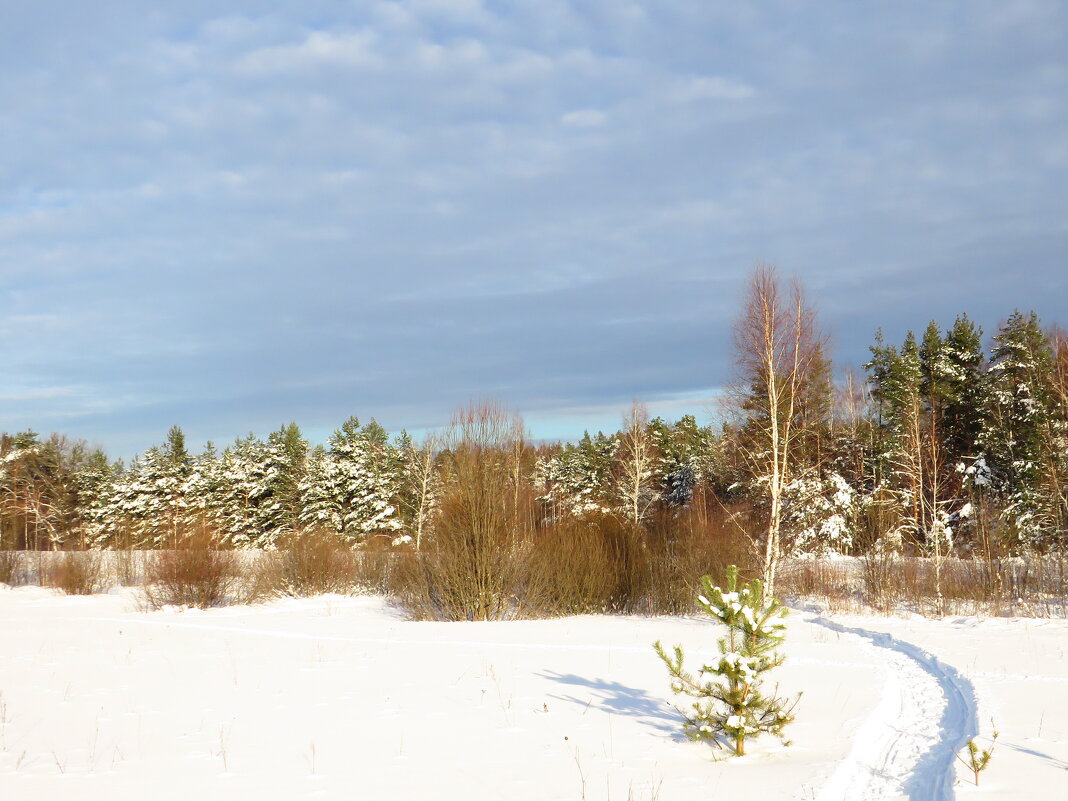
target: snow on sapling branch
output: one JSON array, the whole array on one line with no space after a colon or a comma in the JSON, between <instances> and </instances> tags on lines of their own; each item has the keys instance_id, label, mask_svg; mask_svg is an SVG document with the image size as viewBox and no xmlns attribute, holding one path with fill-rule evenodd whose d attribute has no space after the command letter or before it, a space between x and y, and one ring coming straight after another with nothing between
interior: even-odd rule
<instances>
[{"instance_id":1,"label":"snow on sapling branch","mask_svg":"<svg viewBox=\"0 0 1068 801\"><path fill-rule=\"evenodd\" d=\"M766 598L761 580L753 580L738 588L738 568L732 565L727 569L727 591L712 585L710 577L702 577L704 593L697 598L704 611L727 627L727 635L718 640L720 655L717 661L702 666L696 676L684 670L682 646L675 645L673 656L669 656L659 641L653 647L666 666L672 679L672 692L690 696L695 699L689 713L679 710L685 719L684 730L691 739L708 741L719 744L725 739L731 741L736 755L744 755L746 740L769 732L783 739L783 728L795 719L793 713L800 696L790 699L778 697L778 689L767 695L762 690L762 681L767 672L783 663L785 656L775 650L785 639L785 625L781 620L788 612L776 598Z\"/></svg>"}]
</instances>

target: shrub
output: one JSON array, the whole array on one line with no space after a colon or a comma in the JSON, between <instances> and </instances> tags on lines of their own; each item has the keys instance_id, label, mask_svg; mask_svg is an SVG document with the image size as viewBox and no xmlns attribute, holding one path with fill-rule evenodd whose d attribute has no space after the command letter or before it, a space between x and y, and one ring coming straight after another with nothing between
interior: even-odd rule
<instances>
[{"instance_id":1,"label":"shrub","mask_svg":"<svg viewBox=\"0 0 1068 801\"><path fill-rule=\"evenodd\" d=\"M143 552L136 551L129 549L120 549L111 552L116 582L123 587L136 586L142 583L144 578L143 565L144 561Z\"/></svg>"},{"instance_id":2,"label":"shrub","mask_svg":"<svg viewBox=\"0 0 1068 801\"><path fill-rule=\"evenodd\" d=\"M352 552L354 589L361 592L389 594L393 586L397 563L412 554L408 546L397 547L393 546L393 538L389 536L374 536L367 539L359 550Z\"/></svg>"},{"instance_id":3,"label":"shrub","mask_svg":"<svg viewBox=\"0 0 1068 801\"><path fill-rule=\"evenodd\" d=\"M442 495L425 549L407 561L398 579L397 596L413 616L454 620L488 620L515 616L523 579L523 561L532 539L535 507L523 464L526 453L520 420L508 416L498 407L484 403L464 409L455 416L447 441Z\"/></svg>"},{"instance_id":4,"label":"shrub","mask_svg":"<svg viewBox=\"0 0 1068 801\"><path fill-rule=\"evenodd\" d=\"M607 611L619 592L620 571L599 529L592 521L569 519L538 532L528 559L524 608L526 613L547 616L597 613Z\"/></svg>"},{"instance_id":5,"label":"shrub","mask_svg":"<svg viewBox=\"0 0 1068 801\"><path fill-rule=\"evenodd\" d=\"M101 553L90 551L66 551L54 556L44 567L41 585L58 589L68 595L90 595L101 591L108 585L109 575L104 557Z\"/></svg>"},{"instance_id":6,"label":"shrub","mask_svg":"<svg viewBox=\"0 0 1068 801\"><path fill-rule=\"evenodd\" d=\"M758 561L753 542L746 534L743 526L748 508L739 506L733 512L717 503L707 503L705 498L697 497L691 507L684 510L665 510L651 520L648 535L648 552L651 572L644 607L633 603L629 611L643 611L650 614L681 614L694 610L694 597L701 591L703 576L710 576L713 581L725 581L729 565L740 565L742 574L752 573Z\"/></svg>"},{"instance_id":7,"label":"shrub","mask_svg":"<svg viewBox=\"0 0 1068 801\"><path fill-rule=\"evenodd\" d=\"M782 564L777 583L784 597L819 599L826 604L828 611L835 613L856 610L859 592L850 565L815 557L799 559Z\"/></svg>"},{"instance_id":8,"label":"shrub","mask_svg":"<svg viewBox=\"0 0 1068 801\"><path fill-rule=\"evenodd\" d=\"M23 551L9 550L0 550L0 582L13 586L26 583L27 579L23 555Z\"/></svg>"},{"instance_id":9,"label":"shrub","mask_svg":"<svg viewBox=\"0 0 1068 801\"><path fill-rule=\"evenodd\" d=\"M247 600L249 596L240 594L244 588L238 559L235 552L217 548L218 539L209 529L201 527L180 540L176 549L155 552L149 555L146 564L146 582L143 592L148 606L158 609L169 605L205 608L224 605L239 600Z\"/></svg>"},{"instance_id":10,"label":"shrub","mask_svg":"<svg viewBox=\"0 0 1068 801\"><path fill-rule=\"evenodd\" d=\"M331 532L318 530L311 530L292 537L274 559L273 563L277 576L277 590L287 595L298 597L319 595L329 593L352 593L356 584L356 567L353 551Z\"/></svg>"}]
</instances>

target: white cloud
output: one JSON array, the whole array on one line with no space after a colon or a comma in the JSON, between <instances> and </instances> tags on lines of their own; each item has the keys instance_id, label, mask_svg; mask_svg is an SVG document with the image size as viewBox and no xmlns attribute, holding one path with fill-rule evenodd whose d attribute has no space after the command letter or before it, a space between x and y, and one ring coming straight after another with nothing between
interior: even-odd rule
<instances>
[{"instance_id":1,"label":"white cloud","mask_svg":"<svg viewBox=\"0 0 1068 801\"><path fill-rule=\"evenodd\" d=\"M606 121L606 115L601 111L594 109L584 109L565 113L560 120L565 127L586 128L597 127L603 125Z\"/></svg>"},{"instance_id":2,"label":"white cloud","mask_svg":"<svg viewBox=\"0 0 1068 801\"><path fill-rule=\"evenodd\" d=\"M368 30L350 32L311 31L298 43L264 47L251 51L237 61L239 71L251 74L265 74L313 69L325 66L352 68L373 68L381 66L382 58L376 51L376 34Z\"/></svg>"},{"instance_id":3,"label":"white cloud","mask_svg":"<svg viewBox=\"0 0 1068 801\"><path fill-rule=\"evenodd\" d=\"M416 61L422 66L432 70L448 69L476 65L484 63L488 57L487 49L482 43L476 40L467 39L459 42L444 44L428 41L422 41L417 44L415 50Z\"/></svg>"},{"instance_id":4,"label":"white cloud","mask_svg":"<svg viewBox=\"0 0 1068 801\"><path fill-rule=\"evenodd\" d=\"M0 401L18 401L45 400L57 398L74 396L77 393L73 387L58 386L56 387L48 387L37 389L27 389L14 392L0 393Z\"/></svg>"},{"instance_id":5,"label":"white cloud","mask_svg":"<svg viewBox=\"0 0 1068 801\"><path fill-rule=\"evenodd\" d=\"M412 4L417 13L437 16L441 16L470 21L476 21L486 19L487 13L480 0L415 0Z\"/></svg>"},{"instance_id":6,"label":"white cloud","mask_svg":"<svg viewBox=\"0 0 1068 801\"><path fill-rule=\"evenodd\" d=\"M742 100L755 96L754 88L744 83L717 76L695 76L680 82L671 90L670 97L676 102L684 103L706 100Z\"/></svg>"}]
</instances>

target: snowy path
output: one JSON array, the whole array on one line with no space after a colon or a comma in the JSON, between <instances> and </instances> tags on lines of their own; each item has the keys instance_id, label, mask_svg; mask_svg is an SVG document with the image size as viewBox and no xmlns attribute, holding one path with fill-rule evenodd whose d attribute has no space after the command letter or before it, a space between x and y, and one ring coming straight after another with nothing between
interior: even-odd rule
<instances>
[{"instance_id":1,"label":"snowy path","mask_svg":"<svg viewBox=\"0 0 1068 801\"><path fill-rule=\"evenodd\" d=\"M886 671L886 682L880 704L861 726L848 756L838 767L816 797L818 801L854 801L860 799L907 799L911 801L950 801L954 798L955 752L978 733L976 697L972 684L955 669L914 645L886 634L843 625L814 615L807 621L836 632L864 639L883 661Z\"/></svg>"}]
</instances>

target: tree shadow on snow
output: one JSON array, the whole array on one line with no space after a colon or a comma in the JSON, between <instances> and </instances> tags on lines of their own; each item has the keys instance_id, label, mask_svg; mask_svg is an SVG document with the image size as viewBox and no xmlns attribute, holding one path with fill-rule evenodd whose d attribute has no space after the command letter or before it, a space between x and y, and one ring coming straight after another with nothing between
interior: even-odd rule
<instances>
[{"instance_id":1,"label":"tree shadow on snow","mask_svg":"<svg viewBox=\"0 0 1068 801\"><path fill-rule=\"evenodd\" d=\"M632 718L662 734L666 734L679 741L687 740L681 730L683 719L680 713L667 702L649 695L646 691L624 685L618 682L587 678L573 674L561 674L554 671L543 671L537 675L565 685L587 688L591 693L586 697L564 694L549 697L584 707L586 711L592 708L600 709L612 714Z\"/></svg>"},{"instance_id":2,"label":"tree shadow on snow","mask_svg":"<svg viewBox=\"0 0 1068 801\"><path fill-rule=\"evenodd\" d=\"M1018 745L1008 742L999 741L997 745L1001 745L1012 750L1048 761L1054 766L1063 770L1068 770L1068 761L1063 760L1038 750Z\"/></svg>"}]
</instances>

